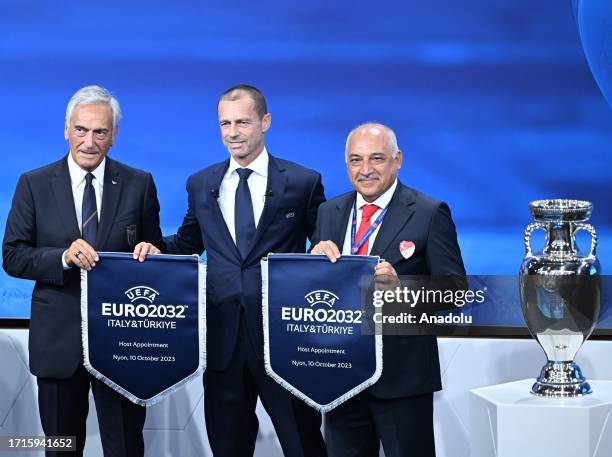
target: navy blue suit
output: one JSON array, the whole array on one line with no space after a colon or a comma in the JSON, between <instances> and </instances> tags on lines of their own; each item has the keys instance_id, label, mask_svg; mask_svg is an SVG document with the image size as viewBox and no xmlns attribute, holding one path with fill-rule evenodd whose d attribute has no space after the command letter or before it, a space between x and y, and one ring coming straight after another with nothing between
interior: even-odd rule
<instances>
[{"instance_id":1,"label":"navy blue suit","mask_svg":"<svg viewBox=\"0 0 612 457\"><path fill-rule=\"evenodd\" d=\"M325 454L322 438L319 432L321 419L319 414L292 396L266 375L263 364L263 335L261 297L261 258L272 252L304 252L306 241L313 234L317 211L324 198L320 174L288 161L269 156L268 180L265 204L250 251L243 260L230 234L217 201L222 180L229 166L229 160L211 166L189 177L187 184L188 210L183 222L176 235L166 238L167 252L187 254L207 252L207 369L205 375L205 407L208 435L214 454L222 456L241 456L252 455L258 426L254 410L258 395L272 420L286 456L312 456Z\"/></svg>"},{"instance_id":2,"label":"navy blue suit","mask_svg":"<svg viewBox=\"0 0 612 457\"><path fill-rule=\"evenodd\" d=\"M44 430L47 435L76 435L79 449L84 443L90 381L94 393L105 455L143 455L142 429L145 417L145 409L135 405L95 379L89 377L82 365L80 293L80 269L63 270L61 256L74 240L81 238L76 216L67 158L58 161L24 174L19 179L8 218L3 243L3 266L8 275L36 281L32 296L29 342L29 360L31 372L39 378L39 406ZM155 185L150 174L127 166L106 157L101 214L94 249L98 250L131 252L137 242L147 241L163 247L159 220L159 207ZM137 236L127 237L128 226Z\"/></svg>"},{"instance_id":3,"label":"navy blue suit","mask_svg":"<svg viewBox=\"0 0 612 457\"><path fill-rule=\"evenodd\" d=\"M326 435L330 456L378 456L379 438L383 443L386 456L433 456L432 393L441 389L441 383L437 344L435 336L383 336L383 372L378 382L361 394L326 415ZM466 275L453 223L448 206L398 182L398 184L371 250L370 254L379 256L390 263L399 275ZM321 240L331 240L342 250L347 227L356 196L354 191L342 195L321 205L312 242L313 246ZM412 241L415 245L415 252L407 260L402 256L399 246L402 241Z\"/></svg>"}]
</instances>

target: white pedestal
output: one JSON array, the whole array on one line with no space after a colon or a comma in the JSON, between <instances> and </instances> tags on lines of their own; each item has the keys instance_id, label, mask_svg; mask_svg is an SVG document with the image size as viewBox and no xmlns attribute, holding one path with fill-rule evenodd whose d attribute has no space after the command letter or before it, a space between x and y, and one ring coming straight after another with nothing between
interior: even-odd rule
<instances>
[{"instance_id":1,"label":"white pedestal","mask_svg":"<svg viewBox=\"0 0 612 457\"><path fill-rule=\"evenodd\" d=\"M534 381L530 379L470 390L471 457L612 457L612 381L589 381L593 391L591 395L570 399L553 399L537 397L529 393Z\"/></svg>"}]
</instances>

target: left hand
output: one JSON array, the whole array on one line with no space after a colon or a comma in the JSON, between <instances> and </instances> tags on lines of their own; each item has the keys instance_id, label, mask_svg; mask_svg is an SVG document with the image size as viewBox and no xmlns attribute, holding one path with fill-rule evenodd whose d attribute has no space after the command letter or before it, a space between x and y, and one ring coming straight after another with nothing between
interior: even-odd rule
<instances>
[{"instance_id":1,"label":"left hand","mask_svg":"<svg viewBox=\"0 0 612 457\"><path fill-rule=\"evenodd\" d=\"M375 269L374 278L377 286L384 288L388 288L399 287L400 281L396 271L390 263L385 261L380 263L376 265Z\"/></svg>"}]
</instances>

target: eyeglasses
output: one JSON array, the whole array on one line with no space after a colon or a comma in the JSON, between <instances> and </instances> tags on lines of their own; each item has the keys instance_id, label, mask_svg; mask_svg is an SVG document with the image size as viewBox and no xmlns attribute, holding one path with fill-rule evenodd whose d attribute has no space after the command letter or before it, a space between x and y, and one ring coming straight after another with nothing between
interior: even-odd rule
<instances>
[{"instance_id":1,"label":"eyeglasses","mask_svg":"<svg viewBox=\"0 0 612 457\"><path fill-rule=\"evenodd\" d=\"M108 138L111 132L107 129L93 129L92 132L95 139L100 140L104 140ZM85 137L90 130L84 127L80 126L76 126L71 129L75 135L79 137Z\"/></svg>"}]
</instances>

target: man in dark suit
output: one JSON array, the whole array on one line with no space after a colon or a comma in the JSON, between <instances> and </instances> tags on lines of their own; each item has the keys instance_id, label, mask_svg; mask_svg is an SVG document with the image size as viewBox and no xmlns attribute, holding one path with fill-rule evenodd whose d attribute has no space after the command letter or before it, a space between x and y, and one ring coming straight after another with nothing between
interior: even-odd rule
<instances>
[{"instance_id":1,"label":"man in dark suit","mask_svg":"<svg viewBox=\"0 0 612 457\"><path fill-rule=\"evenodd\" d=\"M88 86L77 91L69 101L66 114L65 137L69 144L69 154L58 161L24 174L19 179L8 218L3 243L3 266L8 275L36 281L32 297L29 342L30 370L37 377L39 408L43 430L47 436L76 436L76 455L82 455L85 442L89 390L91 386L95 400L104 455L132 457L145 455L142 434L146 409L134 404L88 374L84 369L81 336L80 285L80 269L93 269L99 260L95 250L132 252L136 243L143 240L162 246L158 203L155 185L150 174L127 166L107 157L108 151L115 141L121 112L117 100L105 89L98 86ZM48 450L48 457L57 454Z\"/></svg>"},{"instance_id":2,"label":"man in dark suit","mask_svg":"<svg viewBox=\"0 0 612 457\"><path fill-rule=\"evenodd\" d=\"M264 136L272 124L262 92L252 86L240 85L228 89L218 101L218 115L222 139L230 154L229 160L209 166L188 178L188 211L177 234L166 239L168 252L187 254L207 252L207 367L204 377L205 413L208 436L214 454L225 457L253 455L258 428L255 410L258 396L271 418L285 456L313 457L327 455L320 431L321 415L290 394L266 374L263 361L263 336L261 298L261 258L272 252L304 252L306 240L313 233L317 210L324 197L320 174L295 164L269 155L264 145ZM144 242L135 252L141 255L150 247Z\"/></svg>"},{"instance_id":3,"label":"man in dark suit","mask_svg":"<svg viewBox=\"0 0 612 457\"><path fill-rule=\"evenodd\" d=\"M403 160L394 132L383 124L368 123L357 127L349 134L346 147L346 161L349 178L355 190L320 205L312 253L325 254L334 262L343 254L377 255L386 260L377 265L374 276L382 283L397 283L397 275L465 275L464 268L454 226L448 206L400 183L396 177ZM378 456L380 441L387 457L429 457L435 455L433 427L433 392L441 389L437 343L434 336L383 336L383 374L375 385L326 414L326 440L330 457L371 457ZM350 230L354 221L356 229Z\"/></svg>"}]
</instances>

